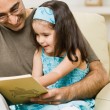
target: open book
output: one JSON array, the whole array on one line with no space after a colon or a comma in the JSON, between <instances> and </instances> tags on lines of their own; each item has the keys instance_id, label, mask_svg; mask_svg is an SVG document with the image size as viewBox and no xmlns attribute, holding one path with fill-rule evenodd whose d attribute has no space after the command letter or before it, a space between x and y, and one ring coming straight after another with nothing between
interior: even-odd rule
<instances>
[{"instance_id":1,"label":"open book","mask_svg":"<svg viewBox=\"0 0 110 110\"><path fill-rule=\"evenodd\" d=\"M8 100L12 103L15 104L25 103L29 101L30 98L35 97L36 97L42 94L47 93L47 90L45 88L32 78L32 76L28 74L28 75L15 76L9 77L1 77L0 80L0 93Z\"/></svg>"}]
</instances>

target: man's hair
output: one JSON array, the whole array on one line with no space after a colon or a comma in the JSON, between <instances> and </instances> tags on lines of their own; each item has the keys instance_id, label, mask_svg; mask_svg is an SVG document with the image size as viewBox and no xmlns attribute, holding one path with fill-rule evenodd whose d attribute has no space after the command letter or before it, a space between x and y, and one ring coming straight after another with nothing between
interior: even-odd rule
<instances>
[{"instance_id":1,"label":"man's hair","mask_svg":"<svg viewBox=\"0 0 110 110\"><path fill-rule=\"evenodd\" d=\"M39 6L47 7L52 9L55 17L55 25L53 25L53 27L56 32L56 36L55 41L56 41L55 50L55 55L62 55L60 54L64 51L66 51L67 55L69 59L69 60L74 61L78 61L78 57L76 55L76 49L79 49L81 53L81 56L82 60L86 60L87 58L87 53L84 42L82 33L81 32L77 24L73 15L68 6L65 2L54 0L52 1L48 1L44 3L41 5ZM72 55L77 59L74 60L72 59Z\"/></svg>"}]
</instances>

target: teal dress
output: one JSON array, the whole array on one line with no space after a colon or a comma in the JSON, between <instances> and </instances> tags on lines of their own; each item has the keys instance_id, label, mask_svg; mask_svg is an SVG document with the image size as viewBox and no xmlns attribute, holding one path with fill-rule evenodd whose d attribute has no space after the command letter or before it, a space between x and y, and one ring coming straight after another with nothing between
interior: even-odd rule
<instances>
[{"instance_id":1,"label":"teal dress","mask_svg":"<svg viewBox=\"0 0 110 110\"><path fill-rule=\"evenodd\" d=\"M78 110L93 110L94 108L95 103L94 99L86 99L84 100L78 100L72 101L62 104L57 105L53 105L43 104L45 105L39 104L22 104L11 107L12 110L64 110L62 109L66 107L70 107L74 106L78 108ZM82 69L77 68L72 71L64 77L59 80L55 83L49 86L47 87L51 89L52 88L59 88L63 87L68 86L81 80L86 76L89 71L89 70L88 66L85 70L80 70ZM42 55L41 56L43 67L43 71L44 75L48 74L50 72L56 67L57 67L64 58L65 57L52 57L48 56L43 52L45 51L42 51Z\"/></svg>"}]
</instances>

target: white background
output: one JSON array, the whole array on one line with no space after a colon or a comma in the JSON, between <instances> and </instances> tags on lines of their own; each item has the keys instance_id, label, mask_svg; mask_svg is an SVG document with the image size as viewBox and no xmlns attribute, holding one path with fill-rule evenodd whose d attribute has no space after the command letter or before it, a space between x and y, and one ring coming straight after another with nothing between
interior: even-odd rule
<instances>
[{"instance_id":1,"label":"white background","mask_svg":"<svg viewBox=\"0 0 110 110\"><path fill-rule=\"evenodd\" d=\"M23 0L23 2L26 8L38 7L39 5L46 1L49 1L47 0ZM60 0L66 2L69 6L71 10L73 7L78 7L85 6L85 0ZM106 15L108 16L104 16L106 21L107 29L108 36L107 37L109 40L110 42L110 15ZM103 2L103 6L110 7L110 0L102 0ZM103 10L103 9L102 8L102 10ZM110 10L109 9L109 11L110 11Z\"/></svg>"},{"instance_id":2,"label":"white background","mask_svg":"<svg viewBox=\"0 0 110 110\"><path fill-rule=\"evenodd\" d=\"M42 3L46 1L49 1L47 0L23 0L24 3L26 7L34 7L38 6ZM85 0L60 0L65 2L70 6L80 6L84 5ZM103 5L106 6L110 6L110 0L101 0L103 1Z\"/></svg>"}]
</instances>

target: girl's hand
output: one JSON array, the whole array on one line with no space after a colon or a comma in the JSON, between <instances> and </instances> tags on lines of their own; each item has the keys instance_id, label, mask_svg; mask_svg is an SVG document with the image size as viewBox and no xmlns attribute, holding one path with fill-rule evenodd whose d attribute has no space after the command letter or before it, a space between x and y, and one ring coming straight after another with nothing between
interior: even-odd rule
<instances>
[{"instance_id":1,"label":"girl's hand","mask_svg":"<svg viewBox=\"0 0 110 110\"><path fill-rule=\"evenodd\" d=\"M70 91L69 87L64 87L62 88L57 88L48 90L48 93L47 93L35 98L31 98L31 100L30 101L34 103L43 104L59 104L71 101L73 97L73 96L71 98L70 92L73 92L71 91ZM73 93L71 94L73 95Z\"/></svg>"}]
</instances>

